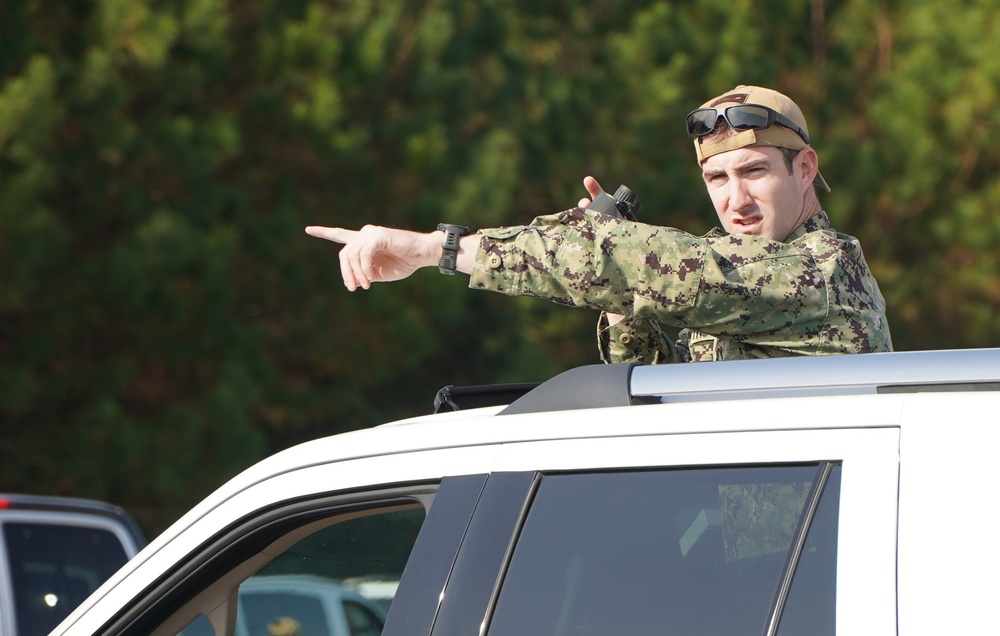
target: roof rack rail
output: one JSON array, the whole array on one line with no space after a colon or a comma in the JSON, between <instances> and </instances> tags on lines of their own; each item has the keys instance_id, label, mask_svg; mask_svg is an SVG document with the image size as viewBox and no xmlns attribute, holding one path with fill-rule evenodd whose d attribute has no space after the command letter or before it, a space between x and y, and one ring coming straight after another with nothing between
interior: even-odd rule
<instances>
[{"instance_id":1,"label":"roof rack rail","mask_svg":"<svg viewBox=\"0 0 1000 636\"><path fill-rule=\"evenodd\" d=\"M719 399L725 397L764 397L789 394L812 395L934 391L953 390L956 385L979 385L983 388L1000 383L1000 349L971 349L881 353L746 360L708 365L686 365L682 372L664 373L664 367L648 367L634 377L631 389L636 396L659 396L661 401Z\"/></svg>"},{"instance_id":2,"label":"roof rack rail","mask_svg":"<svg viewBox=\"0 0 1000 636\"><path fill-rule=\"evenodd\" d=\"M1000 349L972 349L784 358L719 362L708 364L644 365L635 363L585 366L569 370L539 385L512 402L500 415L631 405L648 403L740 399L802 395L826 395L973 390L1000 390Z\"/></svg>"},{"instance_id":3,"label":"roof rack rail","mask_svg":"<svg viewBox=\"0 0 1000 636\"><path fill-rule=\"evenodd\" d=\"M587 365L571 369L552 378L510 404L499 415L619 406L625 406L651 401L644 398L634 396L630 390L632 371L643 366L639 363Z\"/></svg>"},{"instance_id":4,"label":"roof rack rail","mask_svg":"<svg viewBox=\"0 0 1000 636\"><path fill-rule=\"evenodd\" d=\"M527 383L508 383L488 385L457 386L447 385L439 390L434 399L434 413L510 404L541 384L537 381Z\"/></svg>"}]
</instances>

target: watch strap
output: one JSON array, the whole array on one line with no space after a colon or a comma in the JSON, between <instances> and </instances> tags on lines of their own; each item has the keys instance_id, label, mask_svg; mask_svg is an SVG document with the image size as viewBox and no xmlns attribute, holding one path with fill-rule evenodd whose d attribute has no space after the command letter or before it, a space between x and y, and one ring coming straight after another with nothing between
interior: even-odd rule
<instances>
[{"instance_id":1,"label":"watch strap","mask_svg":"<svg viewBox=\"0 0 1000 636\"><path fill-rule=\"evenodd\" d=\"M438 265L440 273L447 275L454 275L456 271L457 260L457 256L460 246L460 237L470 234L470 229L465 226L441 223L436 228L445 233L444 239L442 243L442 255Z\"/></svg>"}]
</instances>

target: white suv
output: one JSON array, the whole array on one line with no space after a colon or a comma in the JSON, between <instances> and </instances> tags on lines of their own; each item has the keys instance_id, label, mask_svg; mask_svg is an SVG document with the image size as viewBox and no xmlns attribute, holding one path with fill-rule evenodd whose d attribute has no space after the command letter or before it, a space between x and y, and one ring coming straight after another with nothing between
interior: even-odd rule
<instances>
[{"instance_id":1,"label":"white suv","mask_svg":"<svg viewBox=\"0 0 1000 636\"><path fill-rule=\"evenodd\" d=\"M972 634L996 631L997 571L994 459L1000 446L1000 349L723 362L670 366L597 365L570 370L509 404L427 416L310 442L265 459L225 485L168 529L62 623L54 634L232 634L251 600L246 591L275 576L311 577L342 588L349 581L382 580L394 591L383 635L494 636L643 634L694 635ZM253 611L272 634L314 634L308 616L278 605ZM471 392L448 388L437 403L454 405L492 392L488 387ZM370 633L371 626L347 624L346 634Z\"/></svg>"}]
</instances>

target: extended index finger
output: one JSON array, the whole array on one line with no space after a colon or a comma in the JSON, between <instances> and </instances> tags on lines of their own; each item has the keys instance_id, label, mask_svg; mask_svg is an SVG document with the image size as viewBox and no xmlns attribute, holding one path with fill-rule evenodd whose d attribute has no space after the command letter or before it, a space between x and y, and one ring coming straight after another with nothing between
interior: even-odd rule
<instances>
[{"instance_id":1,"label":"extended index finger","mask_svg":"<svg viewBox=\"0 0 1000 636\"><path fill-rule=\"evenodd\" d=\"M309 226L304 229L308 235L342 244L346 244L354 238L358 233L357 231L340 228L335 228L319 226Z\"/></svg>"}]
</instances>

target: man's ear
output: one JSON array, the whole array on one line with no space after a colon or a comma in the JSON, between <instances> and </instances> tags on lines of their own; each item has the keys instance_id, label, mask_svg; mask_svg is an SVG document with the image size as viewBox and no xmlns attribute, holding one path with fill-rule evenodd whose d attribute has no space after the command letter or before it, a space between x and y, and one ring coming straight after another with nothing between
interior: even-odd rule
<instances>
[{"instance_id":1,"label":"man's ear","mask_svg":"<svg viewBox=\"0 0 1000 636\"><path fill-rule=\"evenodd\" d=\"M814 180L819 172L818 167L818 155L811 147L807 146L801 150L796 158L797 165L801 171L803 192L808 188L812 187Z\"/></svg>"}]
</instances>

